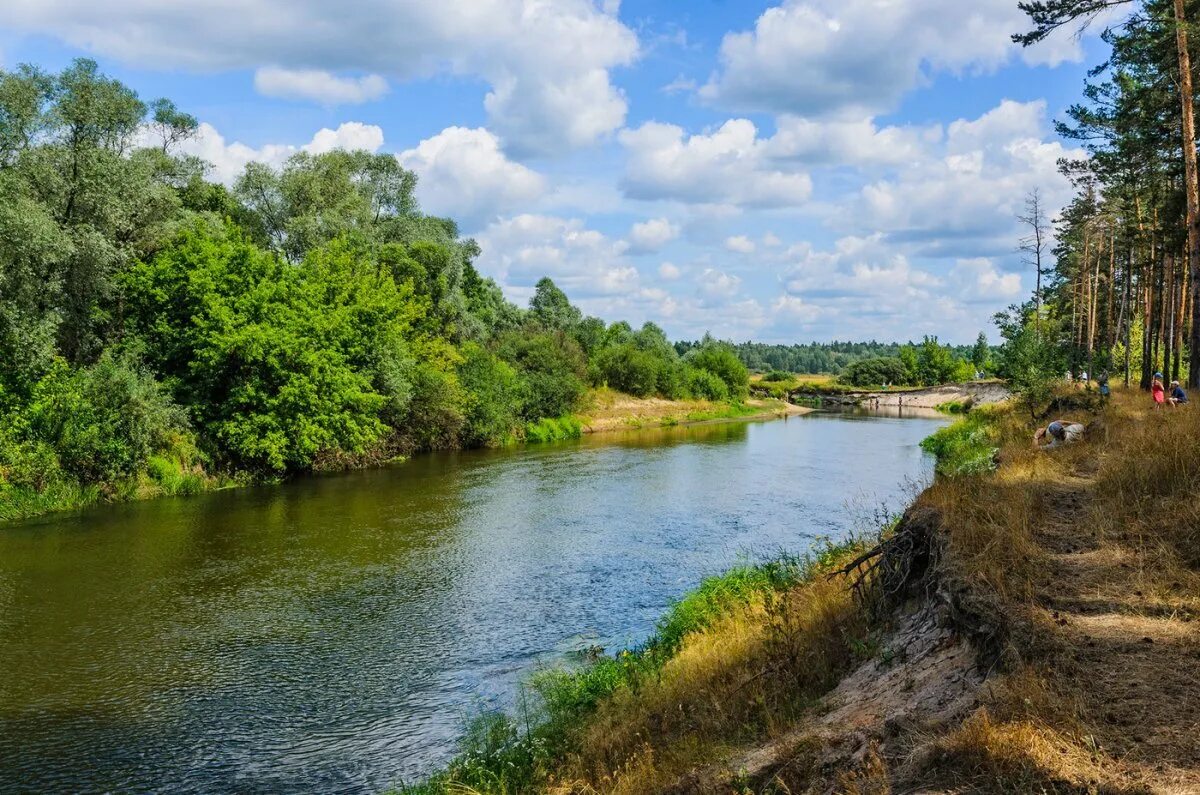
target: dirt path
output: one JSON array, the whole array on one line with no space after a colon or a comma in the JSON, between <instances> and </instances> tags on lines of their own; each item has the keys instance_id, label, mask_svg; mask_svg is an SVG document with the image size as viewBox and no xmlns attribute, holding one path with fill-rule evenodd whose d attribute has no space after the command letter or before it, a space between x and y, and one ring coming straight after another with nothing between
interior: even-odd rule
<instances>
[{"instance_id":1,"label":"dirt path","mask_svg":"<svg viewBox=\"0 0 1200 795\"><path fill-rule=\"evenodd\" d=\"M1155 541L1135 532L1117 536L1088 531L1094 484L1088 476L1077 477L1043 495L1045 520L1036 528L1035 539L1049 554L1049 564L1035 583L1034 601L1043 624L1058 648L1053 679L1077 700L1081 722L1089 729L1099 755L1115 762L1117 776L1129 784L1165 794L1200 793L1200 626L1196 603L1180 582L1164 576L1155 562Z\"/></svg>"}]
</instances>

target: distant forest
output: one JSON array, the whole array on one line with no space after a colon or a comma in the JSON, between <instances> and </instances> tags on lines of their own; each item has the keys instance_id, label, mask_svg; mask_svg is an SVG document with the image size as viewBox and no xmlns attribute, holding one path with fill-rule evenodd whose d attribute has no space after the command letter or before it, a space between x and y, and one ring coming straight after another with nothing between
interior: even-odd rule
<instances>
[{"instance_id":1,"label":"distant forest","mask_svg":"<svg viewBox=\"0 0 1200 795\"><path fill-rule=\"evenodd\" d=\"M737 355L750 370L761 372L776 370L805 374L839 374L849 365L859 361L876 358L897 358L904 347L915 346L920 343L872 342L840 342L796 344L788 345L745 342L733 345ZM957 358L970 359L973 345L948 346ZM702 345L703 341L676 343L676 349L682 355L691 349Z\"/></svg>"}]
</instances>

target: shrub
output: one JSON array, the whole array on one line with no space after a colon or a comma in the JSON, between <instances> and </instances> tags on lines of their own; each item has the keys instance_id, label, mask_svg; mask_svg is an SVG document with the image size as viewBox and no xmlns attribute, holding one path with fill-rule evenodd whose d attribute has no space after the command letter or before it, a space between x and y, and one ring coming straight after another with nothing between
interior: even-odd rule
<instances>
[{"instance_id":1,"label":"shrub","mask_svg":"<svg viewBox=\"0 0 1200 795\"><path fill-rule=\"evenodd\" d=\"M107 354L91 368L73 371L61 362L36 386L29 410L30 432L55 450L59 462L66 472L84 482L112 482L140 471L151 454L168 447L172 438L186 429L186 420L182 409L175 405L151 376L128 359L119 359Z\"/></svg>"},{"instance_id":2,"label":"shrub","mask_svg":"<svg viewBox=\"0 0 1200 795\"><path fill-rule=\"evenodd\" d=\"M765 382L784 382L792 380L792 374L781 370L771 370L763 376L762 380Z\"/></svg>"},{"instance_id":3,"label":"shrub","mask_svg":"<svg viewBox=\"0 0 1200 795\"><path fill-rule=\"evenodd\" d=\"M561 332L537 332L527 329L506 334L501 340L497 351L503 359L517 368L523 381L521 417L529 422L539 418L561 416L573 411L585 391L586 364L582 352L574 339Z\"/></svg>"},{"instance_id":4,"label":"shrub","mask_svg":"<svg viewBox=\"0 0 1200 795\"><path fill-rule=\"evenodd\" d=\"M514 368L477 344L468 343L462 348L463 360L458 369L458 376L464 391L464 424L461 438L464 444L475 446L501 444L512 436L519 423L522 383L519 375Z\"/></svg>"},{"instance_id":5,"label":"shrub","mask_svg":"<svg viewBox=\"0 0 1200 795\"><path fill-rule=\"evenodd\" d=\"M846 367L839 377L840 382L857 387L888 384L904 384L906 380L906 370L904 362L896 357L876 357L855 362Z\"/></svg>"},{"instance_id":6,"label":"shrub","mask_svg":"<svg viewBox=\"0 0 1200 795\"><path fill-rule=\"evenodd\" d=\"M730 399L742 399L748 394L749 374L747 368L728 344L714 342L710 340L688 352L685 360L692 367L707 371L716 376L725 383Z\"/></svg>"},{"instance_id":7,"label":"shrub","mask_svg":"<svg viewBox=\"0 0 1200 795\"><path fill-rule=\"evenodd\" d=\"M684 379L687 393L698 399L705 399L717 402L722 402L730 399L730 391L725 381L715 374L706 370L688 366Z\"/></svg>"}]
</instances>

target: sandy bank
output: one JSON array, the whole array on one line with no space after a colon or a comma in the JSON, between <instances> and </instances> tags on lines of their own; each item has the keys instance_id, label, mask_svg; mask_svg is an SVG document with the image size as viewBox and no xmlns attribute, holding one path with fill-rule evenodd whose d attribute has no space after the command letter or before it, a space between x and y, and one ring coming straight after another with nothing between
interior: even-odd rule
<instances>
[{"instance_id":1,"label":"sandy bank","mask_svg":"<svg viewBox=\"0 0 1200 795\"><path fill-rule=\"evenodd\" d=\"M672 401L660 398L638 398L606 390L600 390L592 397L592 403L582 414L585 433L598 433L711 422L743 420L757 420L806 414L814 410L773 399L751 398L741 407L701 400Z\"/></svg>"}]
</instances>

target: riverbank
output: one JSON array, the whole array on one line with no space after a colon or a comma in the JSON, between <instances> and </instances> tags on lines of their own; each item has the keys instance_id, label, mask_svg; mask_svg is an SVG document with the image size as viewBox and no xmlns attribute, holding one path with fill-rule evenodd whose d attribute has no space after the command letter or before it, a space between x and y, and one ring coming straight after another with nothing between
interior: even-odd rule
<instances>
[{"instance_id":1,"label":"riverbank","mask_svg":"<svg viewBox=\"0 0 1200 795\"><path fill-rule=\"evenodd\" d=\"M590 434L658 427L666 427L716 421L773 419L810 413L812 409L771 398L750 398L741 403L725 403L702 400L668 400L660 398L638 398L608 389L596 389L587 397L585 407L580 413L582 432Z\"/></svg>"},{"instance_id":2,"label":"riverbank","mask_svg":"<svg viewBox=\"0 0 1200 795\"><path fill-rule=\"evenodd\" d=\"M706 400L669 400L658 398L638 398L606 388L594 389L583 399L583 408L578 414L529 424L521 437L512 437L509 444L554 442L591 434L716 422L765 420L805 414L813 410L771 398L750 398L742 402L718 402ZM257 479L243 473L209 472L195 454L187 458L153 457L146 471L110 484L47 483L42 490L12 486L0 476L0 522L30 518L46 514L76 511L98 504L138 501L174 496L189 496L211 491L276 481ZM405 460L390 453L386 455L320 457L319 471L375 468Z\"/></svg>"},{"instance_id":3,"label":"riverbank","mask_svg":"<svg viewBox=\"0 0 1200 795\"><path fill-rule=\"evenodd\" d=\"M1100 412L1068 411L1066 418L1089 425L1085 442L1048 453L1032 450L1030 420L1010 409L995 409L943 438L940 447L976 464L951 469L920 496L897 524L884 529L881 545L855 544L810 564L803 579L732 604L703 626L690 627L672 654L649 675L599 676L628 657L560 677L538 704L556 725L551 746L527 746L511 757L523 733L515 727L472 739L470 763L421 791L446 792L455 781L485 792L533 790L558 793L975 791L980 792L1195 792L1200 776L1200 680L1198 676L1200 600L1200 511L1194 499L1200 476L1200 415L1193 411L1151 412L1139 392L1120 392ZM530 775L521 786L511 788L499 760Z\"/></svg>"}]
</instances>

